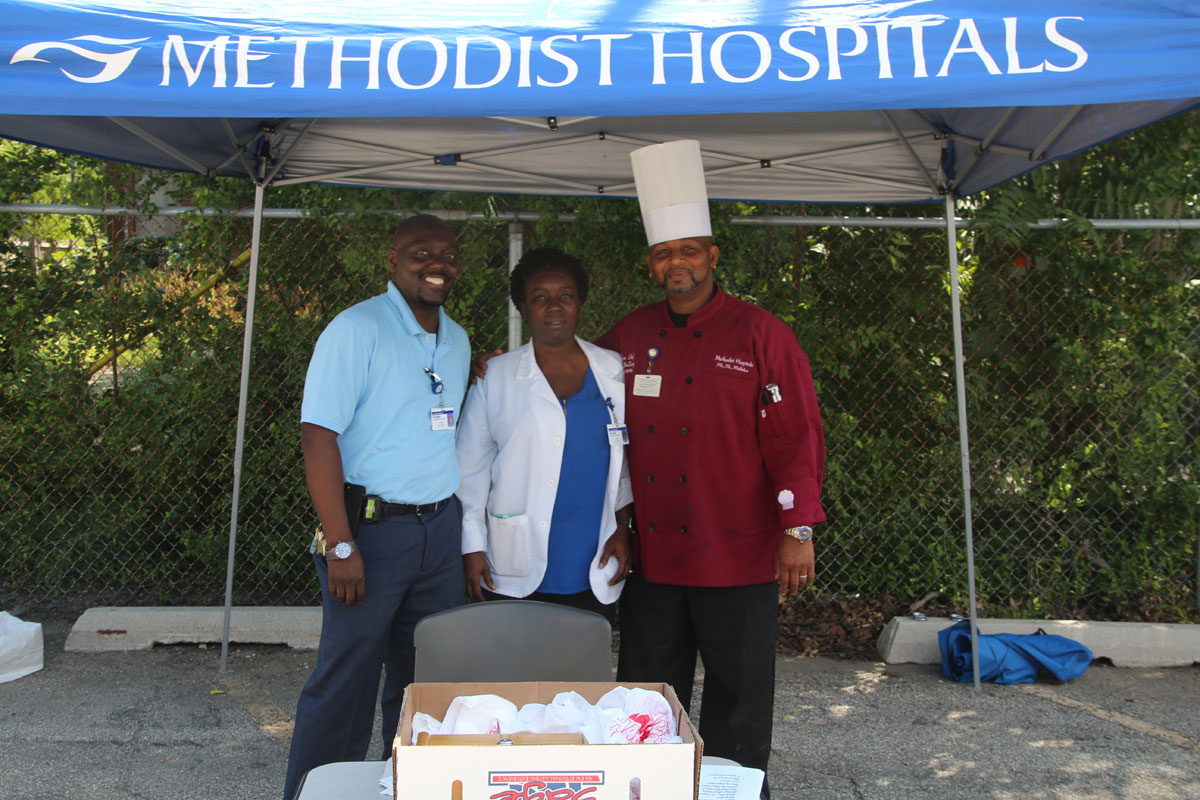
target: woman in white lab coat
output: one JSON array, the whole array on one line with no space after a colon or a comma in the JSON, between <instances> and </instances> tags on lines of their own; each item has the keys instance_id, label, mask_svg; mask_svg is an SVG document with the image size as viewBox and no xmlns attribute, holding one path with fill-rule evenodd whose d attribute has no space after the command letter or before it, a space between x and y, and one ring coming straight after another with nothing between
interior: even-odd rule
<instances>
[{"instance_id":1,"label":"woman in white lab coat","mask_svg":"<svg viewBox=\"0 0 1200 800\"><path fill-rule=\"evenodd\" d=\"M625 460L623 369L619 355L576 338L575 332L588 289L588 276L577 259L550 247L527 252L511 274L511 297L529 325L531 340L522 347L488 361L486 375L469 391L458 427L457 450L460 472L459 497L463 505L463 558L470 599L528 598L565 604L599 612L610 619L630 564L629 524L633 500Z\"/></svg>"}]
</instances>

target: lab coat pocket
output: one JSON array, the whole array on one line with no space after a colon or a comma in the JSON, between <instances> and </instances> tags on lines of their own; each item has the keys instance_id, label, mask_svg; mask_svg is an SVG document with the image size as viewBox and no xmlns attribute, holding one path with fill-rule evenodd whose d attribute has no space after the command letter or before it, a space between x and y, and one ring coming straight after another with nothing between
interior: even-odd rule
<instances>
[{"instance_id":1,"label":"lab coat pocket","mask_svg":"<svg viewBox=\"0 0 1200 800\"><path fill-rule=\"evenodd\" d=\"M489 540L488 555L493 570L497 575L522 576L530 571L531 551L528 515L500 516L489 514L487 519Z\"/></svg>"}]
</instances>

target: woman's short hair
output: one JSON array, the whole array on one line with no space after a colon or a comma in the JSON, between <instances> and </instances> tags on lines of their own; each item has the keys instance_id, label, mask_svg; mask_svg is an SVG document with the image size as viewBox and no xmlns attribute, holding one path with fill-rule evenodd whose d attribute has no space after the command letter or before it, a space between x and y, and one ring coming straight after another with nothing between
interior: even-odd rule
<instances>
[{"instance_id":1,"label":"woman's short hair","mask_svg":"<svg viewBox=\"0 0 1200 800\"><path fill-rule=\"evenodd\" d=\"M526 286L529 280L536 275L548 272L562 272L572 277L576 282L580 304L586 302L589 285L589 278L580 260L556 248L544 247L526 251L510 275L510 295L514 304L519 308L524 305Z\"/></svg>"}]
</instances>

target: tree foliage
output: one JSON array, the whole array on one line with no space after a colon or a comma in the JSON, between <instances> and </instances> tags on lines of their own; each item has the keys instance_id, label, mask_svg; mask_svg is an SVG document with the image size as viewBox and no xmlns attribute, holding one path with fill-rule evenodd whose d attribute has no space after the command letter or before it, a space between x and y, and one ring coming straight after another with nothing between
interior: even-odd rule
<instances>
[{"instance_id":1,"label":"tree foliage","mask_svg":"<svg viewBox=\"0 0 1200 800\"><path fill-rule=\"evenodd\" d=\"M1200 358L1197 237L1176 231L1094 231L1088 217L1193 217L1197 192L1196 115L1183 115L1022 177L963 204L975 223L960 239L975 529L982 603L999 612L1172 619L1191 614L1198 524L1196 359ZM249 219L196 213L158 230L144 217L0 215L0 404L6 423L0 435L0 521L11 534L0 542L1 593L48 597L82 592L97 601L218 602L223 583L248 267ZM825 499L830 520L821 533L821 585L830 592L919 598L934 590L965 602L964 524L944 234L937 231L732 226L729 217L764 214L847 214L849 209L738 203L714 205L723 287L768 308L794 328L814 367L829 448ZM307 357L319 331L339 310L384 289L382 258L395 218L384 210L452 209L501 217L511 210L543 213L523 230L526 246L553 245L582 256L594 281L580 333L595 337L633 306L662 296L645 277L644 246L637 203L607 199L491 196L298 185L269 192L269 205L307 209L305 220L268 222L263 231L235 582L239 602L307 602L315 589L303 550L314 519L304 490L296 425ZM151 208L154 201L235 210L253 203L247 181L164 175L4 142L0 192L8 199ZM470 264L447 310L467 328L477 351L505 345L508 222L464 222L457 227ZM864 215L927 215L930 207L857 210ZM1025 223L1048 217L1069 220L1054 230L1031 231Z\"/></svg>"}]
</instances>

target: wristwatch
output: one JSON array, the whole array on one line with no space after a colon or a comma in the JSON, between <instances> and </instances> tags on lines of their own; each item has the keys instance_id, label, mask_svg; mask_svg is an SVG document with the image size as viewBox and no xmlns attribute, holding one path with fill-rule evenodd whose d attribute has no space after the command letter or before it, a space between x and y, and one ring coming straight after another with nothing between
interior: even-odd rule
<instances>
[{"instance_id":1,"label":"wristwatch","mask_svg":"<svg viewBox=\"0 0 1200 800\"><path fill-rule=\"evenodd\" d=\"M325 556L327 560L343 560L347 559L358 550L357 546L353 540L339 542L331 547L327 548Z\"/></svg>"},{"instance_id":2,"label":"wristwatch","mask_svg":"<svg viewBox=\"0 0 1200 800\"><path fill-rule=\"evenodd\" d=\"M802 543L811 542L813 535L813 529L809 526L801 526L783 529L785 534L794 538Z\"/></svg>"}]
</instances>

